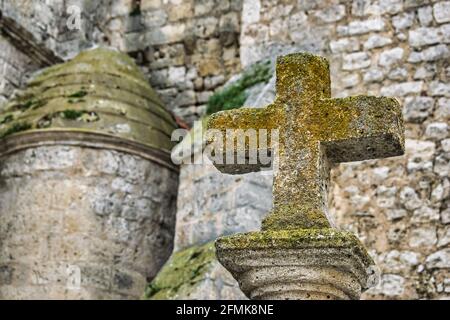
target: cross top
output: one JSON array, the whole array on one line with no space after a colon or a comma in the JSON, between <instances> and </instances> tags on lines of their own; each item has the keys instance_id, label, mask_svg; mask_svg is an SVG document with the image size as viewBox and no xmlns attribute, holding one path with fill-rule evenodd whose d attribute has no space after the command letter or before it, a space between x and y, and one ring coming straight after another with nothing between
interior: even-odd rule
<instances>
[{"instance_id":1,"label":"cross top","mask_svg":"<svg viewBox=\"0 0 450 320\"><path fill-rule=\"evenodd\" d=\"M404 131L401 108L398 102L393 98L366 96L359 96L344 98L331 98L331 88L328 62L325 58L307 53L297 53L278 57L276 68L276 97L273 103L263 108L245 108L219 112L212 115L208 122L208 129L217 129L224 132L231 129L279 129L279 141L276 147L268 136L269 148L278 148L278 170L274 173L273 196L273 210L263 222L263 230L282 230L293 229L326 228L331 226L327 206L327 196L330 177L330 164L336 163L388 157L401 155L404 151ZM259 170L260 165L225 164L215 166L224 173L242 173ZM235 145L233 152L238 152ZM250 148L247 144L242 148Z\"/></svg>"}]
</instances>

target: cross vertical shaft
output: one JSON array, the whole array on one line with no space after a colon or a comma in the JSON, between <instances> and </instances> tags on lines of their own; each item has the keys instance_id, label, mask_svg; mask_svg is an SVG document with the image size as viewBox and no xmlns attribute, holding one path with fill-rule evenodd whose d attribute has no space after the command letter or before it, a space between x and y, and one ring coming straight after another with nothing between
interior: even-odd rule
<instances>
[{"instance_id":1,"label":"cross vertical shaft","mask_svg":"<svg viewBox=\"0 0 450 320\"><path fill-rule=\"evenodd\" d=\"M263 229L317 228L321 228L330 226L327 216L327 188L329 177L329 168L326 157L313 132L306 131L301 124L307 122L311 116L307 111L313 111L321 99L329 98L331 94L329 70L328 62L322 57L305 54L301 55L288 55L277 60L277 77L276 88L277 96L274 104L285 112L283 125L279 127L280 133L279 156L279 169L274 175L273 196L274 206L273 210L263 223Z\"/></svg>"}]
</instances>

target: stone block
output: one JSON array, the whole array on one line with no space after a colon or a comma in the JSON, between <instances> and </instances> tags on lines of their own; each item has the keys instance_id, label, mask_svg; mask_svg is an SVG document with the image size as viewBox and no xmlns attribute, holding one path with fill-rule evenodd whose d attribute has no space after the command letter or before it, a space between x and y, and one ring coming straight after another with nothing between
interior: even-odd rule
<instances>
[{"instance_id":1,"label":"stone block","mask_svg":"<svg viewBox=\"0 0 450 320\"><path fill-rule=\"evenodd\" d=\"M386 67L390 67L395 64L399 64L402 60L404 53L404 52L403 48L398 47L389 50L383 51L380 55L378 63L381 66Z\"/></svg>"},{"instance_id":2,"label":"stone block","mask_svg":"<svg viewBox=\"0 0 450 320\"><path fill-rule=\"evenodd\" d=\"M378 280L378 274L373 262L354 235L331 229L311 229L306 230L246 233L228 237L221 238L216 242L217 254L219 260L231 273L235 279L239 279L240 288L250 299L300 299L304 300L323 299L358 299L361 291L373 286Z\"/></svg>"},{"instance_id":3,"label":"stone block","mask_svg":"<svg viewBox=\"0 0 450 320\"><path fill-rule=\"evenodd\" d=\"M450 20L450 1L442 1L434 4L433 9L433 14L435 19L438 23L442 23L449 22Z\"/></svg>"},{"instance_id":4,"label":"stone block","mask_svg":"<svg viewBox=\"0 0 450 320\"><path fill-rule=\"evenodd\" d=\"M366 41L364 44L364 49L366 50L370 50L370 49L382 47L388 45L392 43L392 39L389 37L378 35L371 35Z\"/></svg>"},{"instance_id":5,"label":"stone block","mask_svg":"<svg viewBox=\"0 0 450 320\"><path fill-rule=\"evenodd\" d=\"M360 48L360 44L358 39L356 38L342 38L338 40L331 40L330 43L330 48L333 54L334 53L349 52L358 51Z\"/></svg>"},{"instance_id":6,"label":"stone block","mask_svg":"<svg viewBox=\"0 0 450 320\"><path fill-rule=\"evenodd\" d=\"M347 26L338 26L337 29L338 34L343 36L348 35L356 35L365 34L371 32L375 32L384 30L386 25L383 19L379 18L372 18L367 20L355 21L350 22Z\"/></svg>"},{"instance_id":7,"label":"stone block","mask_svg":"<svg viewBox=\"0 0 450 320\"><path fill-rule=\"evenodd\" d=\"M370 56L365 52L354 52L356 53L351 53L344 56L343 59L342 69L348 71L360 69L368 68L371 64Z\"/></svg>"},{"instance_id":8,"label":"stone block","mask_svg":"<svg viewBox=\"0 0 450 320\"><path fill-rule=\"evenodd\" d=\"M404 116L406 121L417 122L421 122L425 120L429 116L433 110L434 103L434 99L430 97L408 97L405 99L405 103Z\"/></svg>"}]
</instances>

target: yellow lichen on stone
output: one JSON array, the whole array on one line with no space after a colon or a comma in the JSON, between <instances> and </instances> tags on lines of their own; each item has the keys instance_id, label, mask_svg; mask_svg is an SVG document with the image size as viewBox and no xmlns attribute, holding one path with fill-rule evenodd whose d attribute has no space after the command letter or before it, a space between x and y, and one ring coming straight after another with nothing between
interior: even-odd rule
<instances>
[{"instance_id":1,"label":"yellow lichen on stone","mask_svg":"<svg viewBox=\"0 0 450 320\"><path fill-rule=\"evenodd\" d=\"M330 163L336 163L401 155L404 151L404 130L401 109L397 101L391 98L360 96L338 99L331 99L329 65L326 59L307 53L298 53L277 58L277 77L276 88L277 94L274 103L262 109L253 109L249 108L220 112L211 116L208 122L208 129L217 129L224 132L228 129L240 130L279 129L278 154L279 166L274 179L274 207L271 213L263 223L263 230L277 230L307 228L325 228L330 226L327 205ZM228 173L248 172L249 166L240 164L216 165L221 170ZM250 144L245 144L245 149L250 148ZM233 146L224 142L223 146ZM260 149L259 140L256 148ZM255 171L260 168L254 165Z\"/></svg>"}]
</instances>

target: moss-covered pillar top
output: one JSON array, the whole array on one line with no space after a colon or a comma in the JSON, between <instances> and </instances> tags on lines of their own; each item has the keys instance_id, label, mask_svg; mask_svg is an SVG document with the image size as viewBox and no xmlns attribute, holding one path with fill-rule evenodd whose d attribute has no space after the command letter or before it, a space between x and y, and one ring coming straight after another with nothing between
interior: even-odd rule
<instances>
[{"instance_id":1,"label":"moss-covered pillar top","mask_svg":"<svg viewBox=\"0 0 450 320\"><path fill-rule=\"evenodd\" d=\"M109 48L97 48L82 52L69 61L44 69L30 80L25 89L21 91L5 105L0 106L0 155L20 149L38 145L51 144L64 144L89 146L113 149L129 152L148 158L176 170L170 159L170 152L173 146L171 139L172 132L177 126L173 117L167 110L138 67L128 55Z\"/></svg>"}]
</instances>

